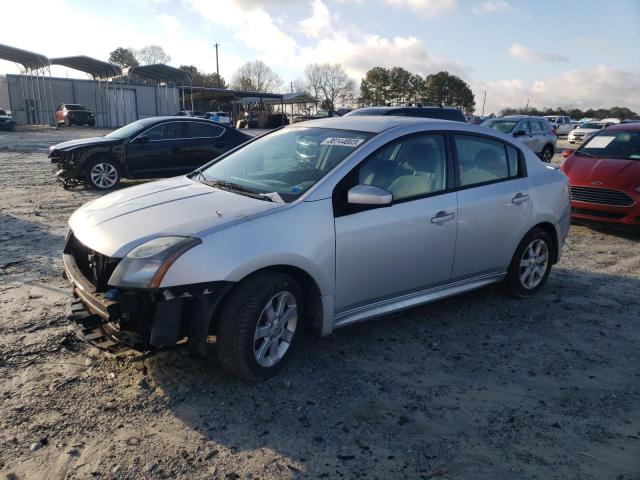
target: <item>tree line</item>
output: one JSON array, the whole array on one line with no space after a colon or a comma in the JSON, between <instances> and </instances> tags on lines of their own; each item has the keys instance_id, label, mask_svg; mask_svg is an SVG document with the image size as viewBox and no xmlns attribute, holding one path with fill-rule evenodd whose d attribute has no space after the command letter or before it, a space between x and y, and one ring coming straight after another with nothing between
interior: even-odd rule
<instances>
[{"instance_id":1,"label":"tree line","mask_svg":"<svg viewBox=\"0 0 640 480\"><path fill-rule=\"evenodd\" d=\"M216 87L259 92L274 92L288 90L305 92L319 100L322 109L334 110L341 106L369 106L423 104L447 106L459 108L471 114L475 108L474 96L467 83L458 77L445 71L423 77L408 71L401 67L386 68L382 67L375 67L367 71L360 84L359 93L356 88L356 81L349 76L342 65L329 63L314 63L306 66L303 78L294 80L287 89L281 77L261 60L246 62L233 75L229 84L223 77L216 74L203 72L193 65L182 65L178 68L190 74L194 86ZM167 63L172 59L159 45L150 45L140 49L119 47L110 53L109 62L122 68L159 63Z\"/></svg>"},{"instance_id":2,"label":"tree line","mask_svg":"<svg viewBox=\"0 0 640 480\"><path fill-rule=\"evenodd\" d=\"M622 120L629 119L640 119L640 115L626 107L616 107L609 108L589 109L584 110L576 108L545 108L539 109L530 107L528 108L514 108L510 107L502 109L500 113L501 116L518 114L522 114L538 116L551 115L557 115L568 116L573 119L590 118L602 119L607 118L618 118Z\"/></svg>"},{"instance_id":3,"label":"tree line","mask_svg":"<svg viewBox=\"0 0 640 480\"><path fill-rule=\"evenodd\" d=\"M445 71L441 71L424 77L410 72L401 67L394 67L390 69L382 67L375 67L367 71L361 82L359 103L364 106L420 104L459 108L469 115L475 110L475 99L470 87L465 81L458 77Z\"/></svg>"},{"instance_id":4,"label":"tree line","mask_svg":"<svg viewBox=\"0 0 640 480\"><path fill-rule=\"evenodd\" d=\"M283 88L284 82L276 72L259 59L244 64L233 74L230 83L215 73L201 72L195 65L182 65L178 68L190 74L194 86L226 88L257 92L276 92L287 90L305 92L319 100L322 108L333 111L340 106L428 105L458 108L471 115L475 109L475 99L470 87L462 78L445 71L423 76L399 67L388 68L377 66L367 71L361 80L359 92L356 91L356 83L340 64L318 63L306 65L303 78L294 80L288 88ZM585 118L602 118L639 119L639 115L627 107L617 107L592 109L564 108L503 108L499 115L525 114L532 115L565 115L575 119ZM172 59L159 45L149 45L140 49L119 47L110 53L109 62L122 68L168 62Z\"/></svg>"}]
</instances>

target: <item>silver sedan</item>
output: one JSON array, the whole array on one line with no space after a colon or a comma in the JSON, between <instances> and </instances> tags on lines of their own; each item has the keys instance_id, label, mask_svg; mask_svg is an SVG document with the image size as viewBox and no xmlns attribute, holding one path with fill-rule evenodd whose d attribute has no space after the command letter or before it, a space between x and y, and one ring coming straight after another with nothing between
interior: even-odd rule
<instances>
[{"instance_id":1,"label":"silver sedan","mask_svg":"<svg viewBox=\"0 0 640 480\"><path fill-rule=\"evenodd\" d=\"M305 326L325 337L335 329L499 282L520 298L540 291L558 258L569 228L570 204L567 180L563 173L542 163L535 154L500 132L473 125L429 119L372 116L323 119L281 129L247 143L190 174L117 191L84 205L73 214L63 257L66 273L75 294L73 317L89 340L107 349L123 343L145 350L185 343L195 352L204 353L208 335L217 336L217 354L223 367L247 379L258 380L272 376L287 362Z\"/></svg>"}]
</instances>

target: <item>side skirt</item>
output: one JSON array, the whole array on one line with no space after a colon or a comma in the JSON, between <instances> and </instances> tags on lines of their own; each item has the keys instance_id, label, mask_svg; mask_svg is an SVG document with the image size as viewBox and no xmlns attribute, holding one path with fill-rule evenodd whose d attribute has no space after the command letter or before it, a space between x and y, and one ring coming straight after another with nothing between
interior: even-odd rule
<instances>
[{"instance_id":1,"label":"side skirt","mask_svg":"<svg viewBox=\"0 0 640 480\"><path fill-rule=\"evenodd\" d=\"M501 281L506 276L506 272L484 275L452 283L445 285L407 294L397 297L380 301L367 305L354 308L336 315L334 322L334 328L338 328L417 306L453 296Z\"/></svg>"}]
</instances>

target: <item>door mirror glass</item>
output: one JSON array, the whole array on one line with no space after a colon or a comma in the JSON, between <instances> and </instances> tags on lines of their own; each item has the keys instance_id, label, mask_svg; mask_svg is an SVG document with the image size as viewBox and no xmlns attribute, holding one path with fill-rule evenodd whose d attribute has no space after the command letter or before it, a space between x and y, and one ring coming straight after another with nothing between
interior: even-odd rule
<instances>
[{"instance_id":1,"label":"door mirror glass","mask_svg":"<svg viewBox=\"0 0 640 480\"><path fill-rule=\"evenodd\" d=\"M132 143L139 144L145 144L149 142L149 137L146 135L141 135L137 137L136 138Z\"/></svg>"},{"instance_id":2,"label":"door mirror glass","mask_svg":"<svg viewBox=\"0 0 640 480\"><path fill-rule=\"evenodd\" d=\"M514 132L513 136L516 137L523 136L527 133L523 130L519 130L515 132Z\"/></svg>"},{"instance_id":3,"label":"door mirror glass","mask_svg":"<svg viewBox=\"0 0 640 480\"><path fill-rule=\"evenodd\" d=\"M358 205L390 205L392 202L392 194L385 190L371 185L361 185L363 184L352 187L348 192L348 196L347 200L349 204Z\"/></svg>"}]
</instances>

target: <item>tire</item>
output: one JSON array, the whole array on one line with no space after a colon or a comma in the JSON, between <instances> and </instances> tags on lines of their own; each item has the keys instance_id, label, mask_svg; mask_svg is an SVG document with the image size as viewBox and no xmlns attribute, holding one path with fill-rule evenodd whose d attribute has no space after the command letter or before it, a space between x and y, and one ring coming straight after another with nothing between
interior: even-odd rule
<instances>
[{"instance_id":1,"label":"tire","mask_svg":"<svg viewBox=\"0 0 640 480\"><path fill-rule=\"evenodd\" d=\"M304 304L302 289L294 279L283 273L266 271L257 273L240 282L230 293L224 304L218 321L217 338L217 356L224 369L233 374L250 381L258 381L273 377L282 369L291 356L298 338L301 334ZM280 316L272 317L277 313L278 305L282 305Z\"/></svg>"},{"instance_id":2,"label":"tire","mask_svg":"<svg viewBox=\"0 0 640 480\"><path fill-rule=\"evenodd\" d=\"M89 162L85 170L86 174L86 182L91 187L100 190L107 190L116 186L119 182L121 178L121 175L119 167L115 161L107 158L98 158Z\"/></svg>"},{"instance_id":3,"label":"tire","mask_svg":"<svg viewBox=\"0 0 640 480\"><path fill-rule=\"evenodd\" d=\"M90 127L94 127L95 125L95 119L91 119L93 120L88 120L90 121L86 124Z\"/></svg>"},{"instance_id":4,"label":"tire","mask_svg":"<svg viewBox=\"0 0 640 480\"><path fill-rule=\"evenodd\" d=\"M555 247L549 234L543 229L536 227L527 233L516 249L507 273L505 284L509 293L520 298L524 298L536 293L543 288L551 271L552 259L555 255ZM546 260L542 260L546 254ZM526 261L529 265L523 265ZM540 250L537 254L539 245Z\"/></svg>"},{"instance_id":5,"label":"tire","mask_svg":"<svg viewBox=\"0 0 640 480\"><path fill-rule=\"evenodd\" d=\"M555 153L555 149L552 145L548 144L543 149L541 153L541 158L543 162L550 163L552 158Z\"/></svg>"},{"instance_id":6,"label":"tire","mask_svg":"<svg viewBox=\"0 0 640 480\"><path fill-rule=\"evenodd\" d=\"M65 127L69 127L73 124L72 123L68 117L66 117L64 121L64 123L63 121Z\"/></svg>"}]
</instances>

